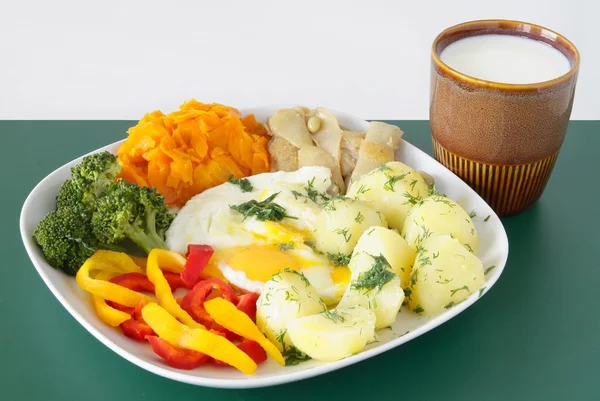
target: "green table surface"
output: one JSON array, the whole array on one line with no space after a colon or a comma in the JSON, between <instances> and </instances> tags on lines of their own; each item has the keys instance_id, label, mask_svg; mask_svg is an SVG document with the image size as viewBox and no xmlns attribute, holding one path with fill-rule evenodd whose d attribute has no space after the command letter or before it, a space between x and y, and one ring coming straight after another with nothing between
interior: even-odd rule
<instances>
[{"instance_id":1,"label":"green table surface","mask_svg":"<svg viewBox=\"0 0 600 401\"><path fill-rule=\"evenodd\" d=\"M169 380L143 370L112 352L76 322L48 290L28 258L21 241L18 224L22 204L33 187L50 172L76 157L122 138L133 121L0 121L1 156L0 259L3 275L0 281L0 399L7 400L242 400L350 399L445 400L600 400L600 301L599 170L596 163L600 146L600 122L571 122L565 142L546 190L539 202L523 214L503 219L510 243L510 254L503 274L493 289L469 309L441 326L416 339L376 357L322 376L276 387L245 390L229 390L198 387ZM432 155L428 121L396 121L406 133L405 139Z\"/></svg>"}]
</instances>

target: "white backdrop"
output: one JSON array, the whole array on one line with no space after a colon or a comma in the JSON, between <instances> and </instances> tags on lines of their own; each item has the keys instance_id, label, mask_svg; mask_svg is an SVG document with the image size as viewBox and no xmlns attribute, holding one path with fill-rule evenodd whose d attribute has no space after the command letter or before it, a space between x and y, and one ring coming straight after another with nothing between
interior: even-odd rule
<instances>
[{"instance_id":1,"label":"white backdrop","mask_svg":"<svg viewBox=\"0 0 600 401\"><path fill-rule=\"evenodd\" d=\"M219 102L241 107L280 103L318 105L346 111L369 119L428 119L430 48L435 36L448 26L471 19L492 18L519 19L543 25L567 36L580 50L582 61L572 119L600 119L600 31L598 27L599 2L594 0L508 0L492 1L474 0L406 1L376 0L360 1L324 0L278 1L188 0L170 1L0 0L0 119L140 119L145 112L158 109L169 112L191 97L204 102Z\"/></svg>"}]
</instances>

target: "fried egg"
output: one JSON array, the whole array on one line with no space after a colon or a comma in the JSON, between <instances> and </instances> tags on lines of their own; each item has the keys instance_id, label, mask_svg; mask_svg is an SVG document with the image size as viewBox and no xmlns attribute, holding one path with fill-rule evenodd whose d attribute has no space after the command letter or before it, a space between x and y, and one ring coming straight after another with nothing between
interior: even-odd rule
<instances>
[{"instance_id":1,"label":"fried egg","mask_svg":"<svg viewBox=\"0 0 600 401\"><path fill-rule=\"evenodd\" d=\"M242 192L240 186L227 182L195 196L182 207L166 234L166 243L170 250L185 254L188 244L204 244L212 246L215 251L207 270L211 275L223 278L236 287L248 291L261 292L265 283L275 274L288 269L303 273L315 288L326 304L333 305L340 300L349 282L350 274L348 268L333 266L326 256L314 249L314 235L317 218L327 190L331 184L331 174L329 168L308 166L293 172L264 173L247 178L253 187L250 192ZM275 194L273 202L284 208L286 217L278 221L262 221L253 216L248 216L231 208L253 200L260 202Z\"/></svg>"}]
</instances>

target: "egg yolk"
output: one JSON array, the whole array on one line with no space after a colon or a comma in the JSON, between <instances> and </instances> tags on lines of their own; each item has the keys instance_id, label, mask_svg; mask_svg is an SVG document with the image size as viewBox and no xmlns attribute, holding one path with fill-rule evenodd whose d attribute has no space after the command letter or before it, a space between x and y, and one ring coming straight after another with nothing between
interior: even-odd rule
<instances>
[{"instance_id":1,"label":"egg yolk","mask_svg":"<svg viewBox=\"0 0 600 401\"><path fill-rule=\"evenodd\" d=\"M265 232L264 236L272 242L287 243L299 244L303 243L306 239L310 237L309 233L295 228L290 226L285 226L281 224L269 221L264 223Z\"/></svg>"},{"instance_id":2,"label":"egg yolk","mask_svg":"<svg viewBox=\"0 0 600 401\"><path fill-rule=\"evenodd\" d=\"M337 267L332 270L332 271L330 275L332 279L333 282L337 284L348 284L350 281L351 276L350 271L347 267Z\"/></svg>"},{"instance_id":3,"label":"egg yolk","mask_svg":"<svg viewBox=\"0 0 600 401\"><path fill-rule=\"evenodd\" d=\"M235 252L229 259L227 263L235 270L244 272L248 279L265 282L269 280L273 275L279 273L287 268L291 270L298 270L299 264L293 256L279 249L275 246L267 245L254 245L242 248Z\"/></svg>"},{"instance_id":4,"label":"egg yolk","mask_svg":"<svg viewBox=\"0 0 600 401\"><path fill-rule=\"evenodd\" d=\"M232 248L227 251L226 255L219 255L219 259L224 260L233 270L244 272L247 278L254 281L266 282L272 278L272 276L286 269L302 272L303 269L308 269L312 268L321 269L323 273L330 269L329 275L333 283L337 285L341 285L341 291L350 281L350 270L346 267L327 267L327 265L317 259L309 259L297 254L282 250L278 246L272 245L259 245L255 244L250 246ZM319 287L318 283L315 283Z\"/></svg>"}]
</instances>

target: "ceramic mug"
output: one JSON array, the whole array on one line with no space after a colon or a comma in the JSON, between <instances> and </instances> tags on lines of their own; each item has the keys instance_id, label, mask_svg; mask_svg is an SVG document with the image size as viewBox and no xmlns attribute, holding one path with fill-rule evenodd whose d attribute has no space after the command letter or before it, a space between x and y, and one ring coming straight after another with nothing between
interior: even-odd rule
<instances>
[{"instance_id":1,"label":"ceramic mug","mask_svg":"<svg viewBox=\"0 0 600 401\"><path fill-rule=\"evenodd\" d=\"M571 113L579 66L579 54L575 46L563 36L546 28L525 22L502 20L481 20L463 23L444 30L433 42L430 96L430 120L434 152L436 159L460 177L478 193L501 216L509 216L522 212L534 204L542 195L552 171L564 139ZM544 42L554 47L566 56L570 64L570 71L552 80L531 84L512 84L498 83L475 78L454 70L440 60L440 54L451 43L464 38L484 34L516 35Z\"/></svg>"}]
</instances>

